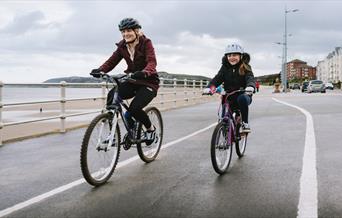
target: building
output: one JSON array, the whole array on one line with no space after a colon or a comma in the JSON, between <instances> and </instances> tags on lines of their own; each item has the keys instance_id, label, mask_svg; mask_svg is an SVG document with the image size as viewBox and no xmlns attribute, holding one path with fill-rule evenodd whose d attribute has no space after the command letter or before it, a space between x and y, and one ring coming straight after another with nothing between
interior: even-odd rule
<instances>
[{"instance_id":1,"label":"building","mask_svg":"<svg viewBox=\"0 0 342 218\"><path fill-rule=\"evenodd\" d=\"M338 81L342 81L342 47L336 47L334 51L329 54L328 55L324 60L320 61L318 61L317 68L317 78L323 81L324 82L328 82L337 83Z\"/></svg>"},{"instance_id":2,"label":"building","mask_svg":"<svg viewBox=\"0 0 342 218\"><path fill-rule=\"evenodd\" d=\"M308 63L298 59L296 59L287 63L287 80L289 81L293 81L295 80L300 81L316 79L316 67L313 67L306 64Z\"/></svg>"}]
</instances>

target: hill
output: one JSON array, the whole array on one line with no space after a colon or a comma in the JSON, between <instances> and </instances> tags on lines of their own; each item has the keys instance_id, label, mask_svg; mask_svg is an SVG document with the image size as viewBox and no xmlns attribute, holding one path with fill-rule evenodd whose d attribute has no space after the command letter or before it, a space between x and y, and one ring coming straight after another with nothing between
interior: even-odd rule
<instances>
[{"instance_id":1,"label":"hill","mask_svg":"<svg viewBox=\"0 0 342 218\"><path fill-rule=\"evenodd\" d=\"M280 74L272 74L268 75L260 76L256 77L256 81L257 79L261 84L268 85L273 85L276 78L279 78L280 81Z\"/></svg>"},{"instance_id":2,"label":"hill","mask_svg":"<svg viewBox=\"0 0 342 218\"><path fill-rule=\"evenodd\" d=\"M54 78L44 81L44 83L59 83L62 81L64 81L68 83L98 83L103 81L100 79L95 78L91 77L83 77L71 76L73 77L68 77ZM174 79L175 78L179 80L185 80L183 79L192 80L211 80L211 78L203 76L196 75L178 74L172 74L165 72L158 72L160 78L170 79ZM172 81L166 81L163 83L172 83Z\"/></svg>"}]
</instances>

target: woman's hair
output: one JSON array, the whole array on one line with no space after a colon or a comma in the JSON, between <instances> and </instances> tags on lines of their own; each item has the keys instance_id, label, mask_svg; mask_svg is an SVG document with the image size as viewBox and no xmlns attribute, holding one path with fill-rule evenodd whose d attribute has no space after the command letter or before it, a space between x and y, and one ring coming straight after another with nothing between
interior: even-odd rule
<instances>
[{"instance_id":1,"label":"woman's hair","mask_svg":"<svg viewBox=\"0 0 342 218\"><path fill-rule=\"evenodd\" d=\"M133 30L137 35L138 37L144 35L142 31L140 30L142 29L136 28L138 29L133 29Z\"/></svg>"}]
</instances>

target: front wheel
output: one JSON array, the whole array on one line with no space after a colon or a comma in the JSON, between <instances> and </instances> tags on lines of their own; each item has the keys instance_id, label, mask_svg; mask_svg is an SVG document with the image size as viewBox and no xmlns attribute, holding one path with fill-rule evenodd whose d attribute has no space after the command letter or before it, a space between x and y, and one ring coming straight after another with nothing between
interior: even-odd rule
<instances>
[{"instance_id":1,"label":"front wheel","mask_svg":"<svg viewBox=\"0 0 342 218\"><path fill-rule=\"evenodd\" d=\"M220 122L216 127L214 130L211 141L211 159L214 170L219 174L224 174L227 170L230 164L232 156L232 142L231 138L232 134L231 131L231 127L227 124Z\"/></svg>"},{"instance_id":2,"label":"front wheel","mask_svg":"<svg viewBox=\"0 0 342 218\"><path fill-rule=\"evenodd\" d=\"M160 150L162 144L163 134L163 123L161 114L159 110L155 107L150 107L145 110L145 111L149 118L152 124L156 129L156 135L155 140L151 143L137 143L137 149L139 156L144 162L149 163L153 161L157 156ZM139 122L138 128L137 131L137 139L141 139L144 135L145 130L142 124Z\"/></svg>"},{"instance_id":3,"label":"front wheel","mask_svg":"<svg viewBox=\"0 0 342 218\"><path fill-rule=\"evenodd\" d=\"M109 113L105 113L99 115L93 119L86 131L83 139L81 148L80 157L80 162L82 173L86 181L90 184L94 186L99 186L103 184L110 178L113 173L118 161L120 152L120 130L118 125L115 127L112 126L113 115ZM110 136L111 134L112 128L115 128L113 144L108 145Z\"/></svg>"}]
</instances>

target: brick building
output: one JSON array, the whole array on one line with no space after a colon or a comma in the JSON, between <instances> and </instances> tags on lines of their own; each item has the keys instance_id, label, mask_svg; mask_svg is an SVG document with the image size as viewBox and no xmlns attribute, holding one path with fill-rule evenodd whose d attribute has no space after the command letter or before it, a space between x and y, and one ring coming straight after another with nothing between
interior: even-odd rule
<instances>
[{"instance_id":1,"label":"brick building","mask_svg":"<svg viewBox=\"0 0 342 218\"><path fill-rule=\"evenodd\" d=\"M307 62L302 61L298 59L296 59L287 63L287 80L289 81L296 80L300 80L300 81L316 79L316 68L311 66L307 65Z\"/></svg>"}]
</instances>

